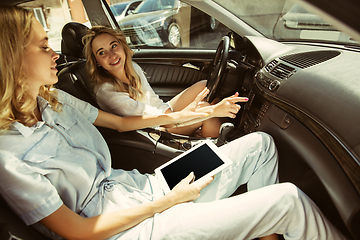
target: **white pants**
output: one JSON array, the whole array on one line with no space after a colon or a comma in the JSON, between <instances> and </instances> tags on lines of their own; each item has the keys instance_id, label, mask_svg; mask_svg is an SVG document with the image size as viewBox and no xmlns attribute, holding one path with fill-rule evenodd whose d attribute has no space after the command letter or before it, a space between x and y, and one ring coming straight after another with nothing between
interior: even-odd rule
<instances>
[{"instance_id":1,"label":"white pants","mask_svg":"<svg viewBox=\"0 0 360 240\"><path fill-rule=\"evenodd\" d=\"M313 202L295 186L289 183L281 184L273 184L278 182L277 161L277 153L273 140L269 135L262 133L254 133L229 143L221 148L232 160L233 164L217 175L211 184L202 190L201 195L196 201L177 205L143 222L132 230L138 229L137 239L148 239L150 234L153 240L165 239L192 240L197 239L201 240L208 239L251 239L276 233L284 235L285 239L344 239L341 235L325 218ZM249 192L233 197L228 198L239 186L247 182ZM134 231L130 231L122 235L121 239L134 239Z\"/></svg>"}]
</instances>

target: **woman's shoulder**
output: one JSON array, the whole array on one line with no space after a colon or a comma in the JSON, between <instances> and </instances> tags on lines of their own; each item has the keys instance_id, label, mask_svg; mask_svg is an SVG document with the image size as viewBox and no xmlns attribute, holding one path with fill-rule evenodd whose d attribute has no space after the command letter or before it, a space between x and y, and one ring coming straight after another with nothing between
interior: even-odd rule
<instances>
[{"instance_id":1,"label":"woman's shoulder","mask_svg":"<svg viewBox=\"0 0 360 240\"><path fill-rule=\"evenodd\" d=\"M137 62L132 61L132 64L135 71L139 71L138 70L142 71L141 67L136 63Z\"/></svg>"},{"instance_id":2,"label":"woman's shoulder","mask_svg":"<svg viewBox=\"0 0 360 240\"><path fill-rule=\"evenodd\" d=\"M97 83L94 87L95 94L99 94L97 93L102 92L104 91L107 92L111 91L115 91L114 87L114 83L107 82L103 82L101 83Z\"/></svg>"},{"instance_id":3,"label":"woman's shoulder","mask_svg":"<svg viewBox=\"0 0 360 240\"><path fill-rule=\"evenodd\" d=\"M140 67L140 65L133 61L132 64L135 71L139 76L143 76L145 77L143 69Z\"/></svg>"},{"instance_id":4,"label":"woman's shoulder","mask_svg":"<svg viewBox=\"0 0 360 240\"><path fill-rule=\"evenodd\" d=\"M65 104L69 102L72 102L77 100L77 98L70 94L71 93L65 92L66 91L59 89L56 88L52 89L52 91L55 95L57 99L60 103Z\"/></svg>"}]
</instances>

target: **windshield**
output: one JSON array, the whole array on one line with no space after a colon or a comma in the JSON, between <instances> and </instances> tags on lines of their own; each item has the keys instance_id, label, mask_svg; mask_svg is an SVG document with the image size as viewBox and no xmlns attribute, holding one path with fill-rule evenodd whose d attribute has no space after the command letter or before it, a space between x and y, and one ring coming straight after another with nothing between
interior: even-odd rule
<instances>
[{"instance_id":1,"label":"windshield","mask_svg":"<svg viewBox=\"0 0 360 240\"><path fill-rule=\"evenodd\" d=\"M347 35L336 29L330 24L326 22L318 16L309 12L300 5L293 2L293 0L274 0L270 1L256 0L249 0L241 1L241 6L238 1L230 0L213 0L222 6L261 33L265 36L272 39L283 41L289 40L302 41L316 41L334 43L359 45L360 44Z\"/></svg>"},{"instance_id":2,"label":"windshield","mask_svg":"<svg viewBox=\"0 0 360 240\"><path fill-rule=\"evenodd\" d=\"M136 8L134 13L142 13L156 11L167 9L171 9L175 8L175 5L178 0L146 0L143 2Z\"/></svg>"}]
</instances>

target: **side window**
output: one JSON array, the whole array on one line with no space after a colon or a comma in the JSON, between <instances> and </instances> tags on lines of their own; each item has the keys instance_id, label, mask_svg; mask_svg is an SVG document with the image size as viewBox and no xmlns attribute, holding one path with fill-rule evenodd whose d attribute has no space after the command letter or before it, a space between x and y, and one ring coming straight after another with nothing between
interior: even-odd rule
<instances>
[{"instance_id":1,"label":"side window","mask_svg":"<svg viewBox=\"0 0 360 240\"><path fill-rule=\"evenodd\" d=\"M34 12L36 18L42 25L46 32L47 31L49 30L47 24L45 20L44 12L42 8L38 7L40 8L34 8L32 9Z\"/></svg>"},{"instance_id":2,"label":"side window","mask_svg":"<svg viewBox=\"0 0 360 240\"><path fill-rule=\"evenodd\" d=\"M54 51L61 52L61 32L64 25L68 22L74 21L77 22L87 24L90 26L81 0L62 1L34 0L19 5L29 10L33 11L37 20L41 23L48 35L49 39L49 45Z\"/></svg>"},{"instance_id":3,"label":"side window","mask_svg":"<svg viewBox=\"0 0 360 240\"><path fill-rule=\"evenodd\" d=\"M221 39L229 30L215 19L197 9L178 0L106 0L127 40L128 44L133 48L207 48L216 49ZM49 38L49 44L56 52L61 52L61 32L64 25L68 22L79 22L91 28L91 25L81 0L61 1L34 0L19 5L33 11L36 17L42 25L47 33Z\"/></svg>"},{"instance_id":4,"label":"side window","mask_svg":"<svg viewBox=\"0 0 360 240\"><path fill-rule=\"evenodd\" d=\"M216 20L216 19L197 9L177 0L144 0L132 13L118 21L119 26L126 36L128 44L134 48L209 48L216 49L218 44L223 36L230 30Z\"/></svg>"}]
</instances>

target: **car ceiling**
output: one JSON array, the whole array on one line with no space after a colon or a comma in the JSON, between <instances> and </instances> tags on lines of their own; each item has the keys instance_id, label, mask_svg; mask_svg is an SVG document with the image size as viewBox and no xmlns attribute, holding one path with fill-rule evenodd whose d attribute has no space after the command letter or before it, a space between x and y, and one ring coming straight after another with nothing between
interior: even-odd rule
<instances>
[{"instance_id":1,"label":"car ceiling","mask_svg":"<svg viewBox=\"0 0 360 240\"><path fill-rule=\"evenodd\" d=\"M31 0L0 0L1 5L2 4L9 5L13 5L23 3L33 1Z\"/></svg>"}]
</instances>

